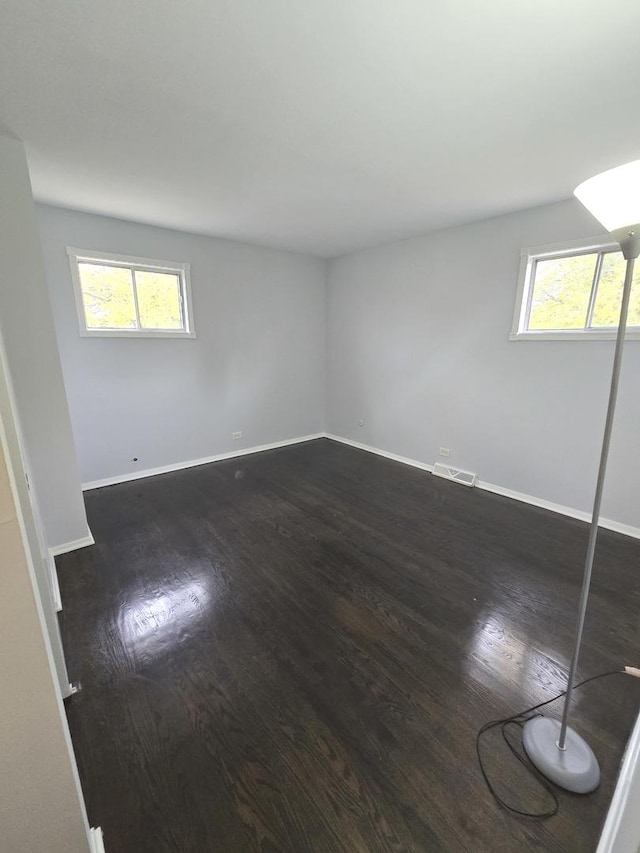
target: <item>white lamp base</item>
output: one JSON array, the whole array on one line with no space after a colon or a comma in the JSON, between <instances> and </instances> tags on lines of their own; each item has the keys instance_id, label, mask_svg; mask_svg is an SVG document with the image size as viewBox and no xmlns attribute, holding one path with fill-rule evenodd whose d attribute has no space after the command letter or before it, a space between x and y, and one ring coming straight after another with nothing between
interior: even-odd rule
<instances>
[{"instance_id":1,"label":"white lamp base","mask_svg":"<svg viewBox=\"0 0 640 853\"><path fill-rule=\"evenodd\" d=\"M533 764L550 780L560 787L575 793L588 793L596 789L600 781L600 768L595 755L584 739L571 728L567 728L564 750L560 750L558 743L561 726L560 722L554 719L538 715L527 722L523 731L523 745Z\"/></svg>"}]
</instances>

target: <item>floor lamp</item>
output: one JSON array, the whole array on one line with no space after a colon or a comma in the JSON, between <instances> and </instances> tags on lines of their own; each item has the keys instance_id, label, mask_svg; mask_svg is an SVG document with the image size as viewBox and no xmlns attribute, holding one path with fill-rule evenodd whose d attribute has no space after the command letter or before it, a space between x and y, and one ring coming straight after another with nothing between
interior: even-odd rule
<instances>
[{"instance_id":1,"label":"floor lamp","mask_svg":"<svg viewBox=\"0 0 640 853\"><path fill-rule=\"evenodd\" d=\"M530 759L543 774L559 786L576 793L588 793L599 785L600 771L597 759L590 747L578 733L567 725L579 656L590 585L603 489L616 402L635 260L640 253L640 160L603 172L576 187L575 195L621 246L626 266L607 412L579 608L575 641L561 723L545 715L534 717L524 725L523 744Z\"/></svg>"}]
</instances>

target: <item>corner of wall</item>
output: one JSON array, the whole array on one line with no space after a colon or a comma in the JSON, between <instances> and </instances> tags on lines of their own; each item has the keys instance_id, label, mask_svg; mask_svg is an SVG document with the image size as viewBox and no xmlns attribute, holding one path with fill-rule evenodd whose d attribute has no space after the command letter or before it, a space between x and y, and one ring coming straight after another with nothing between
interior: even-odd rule
<instances>
[{"instance_id":1,"label":"corner of wall","mask_svg":"<svg viewBox=\"0 0 640 853\"><path fill-rule=\"evenodd\" d=\"M72 540L85 535L87 524L64 381L46 279L41 236L34 203L26 154L20 140L0 136L0 248L7 280L14 284L0 289L0 315L4 350L3 359L10 388L12 414L19 426L24 469L40 502L40 512L49 543Z\"/></svg>"},{"instance_id":2,"label":"corner of wall","mask_svg":"<svg viewBox=\"0 0 640 853\"><path fill-rule=\"evenodd\" d=\"M328 360L329 354L329 293L331 272L333 259L329 258L323 259L324 269L324 324L323 333L324 339L323 362L323 409L322 432L327 431L330 418L329 417L330 398L329 389L329 364Z\"/></svg>"}]
</instances>

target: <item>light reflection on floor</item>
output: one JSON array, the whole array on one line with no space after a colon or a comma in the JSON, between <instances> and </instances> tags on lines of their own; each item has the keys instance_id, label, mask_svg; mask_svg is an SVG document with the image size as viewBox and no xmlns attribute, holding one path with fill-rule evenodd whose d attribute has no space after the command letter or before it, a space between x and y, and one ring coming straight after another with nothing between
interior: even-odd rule
<instances>
[{"instance_id":1,"label":"light reflection on floor","mask_svg":"<svg viewBox=\"0 0 640 853\"><path fill-rule=\"evenodd\" d=\"M140 653L147 657L165 653L184 642L188 637L194 620L199 620L210 615L213 600L212 575L201 575L196 577L191 577L178 585L174 575L165 587L154 584L154 590L144 589L138 594L129 593L129 597L121 606L118 622L122 642L133 652Z\"/></svg>"},{"instance_id":2,"label":"light reflection on floor","mask_svg":"<svg viewBox=\"0 0 640 853\"><path fill-rule=\"evenodd\" d=\"M490 610L478 619L469 647L466 663L469 674L492 689L497 681L509 682L510 689L514 683L524 689L536 683L551 686L562 685L556 676L569 664L567 660L558 660L558 649L547 648L542 644L527 636L498 610Z\"/></svg>"}]
</instances>

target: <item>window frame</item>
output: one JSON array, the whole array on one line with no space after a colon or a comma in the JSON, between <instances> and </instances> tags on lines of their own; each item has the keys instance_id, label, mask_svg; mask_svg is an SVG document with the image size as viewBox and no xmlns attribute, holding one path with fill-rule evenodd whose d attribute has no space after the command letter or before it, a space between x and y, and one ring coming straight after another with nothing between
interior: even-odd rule
<instances>
[{"instance_id":1,"label":"window frame","mask_svg":"<svg viewBox=\"0 0 640 853\"><path fill-rule=\"evenodd\" d=\"M190 277L190 264L186 262L173 262L101 251L87 250L69 246L65 248L69 259L79 328L80 337L119 337L142 338L195 338ZM131 329L94 329L87 326L80 276L79 263L83 262L94 263L133 270L173 274L178 276L183 327L179 329L147 329L143 328ZM134 278L133 282L136 313L138 312Z\"/></svg>"},{"instance_id":2,"label":"window frame","mask_svg":"<svg viewBox=\"0 0 640 853\"><path fill-rule=\"evenodd\" d=\"M526 328L529 317L533 291L535 266L538 261L594 253L620 252L620 247L618 243L602 237L596 237L536 247L525 248L521 251L520 264L511 332L509 336L509 341L519 341L616 340L617 328L591 328L560 330L530 330ZM640 340L640 327L628 327L625 336L627 340ZM593 291L588 311L592 312L595 293Z\"/></svg>"}]
</instances>

